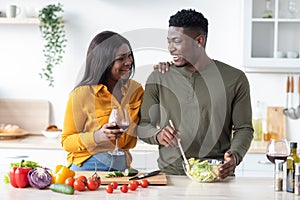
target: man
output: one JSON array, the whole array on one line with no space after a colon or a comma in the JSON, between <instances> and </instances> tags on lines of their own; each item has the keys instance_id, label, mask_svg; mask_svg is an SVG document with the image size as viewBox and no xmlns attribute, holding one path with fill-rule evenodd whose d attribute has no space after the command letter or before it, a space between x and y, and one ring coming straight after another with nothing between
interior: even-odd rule
<instances>
[{"instance_id":1,"label":"man","mask_svg":"<svg viewBox=\"0 0 300 200\"><path fill-rule=\"evenodd\" d=\"M249 83L245 75L242 71L216 60L209 58L205 51L208 29L208 21L202 14L192 9L180 11L170 17L168 35L168 49L173 58L173 63L166 74L153 71L148 78L145 89L144 98L141 109L141 120L138 129L138 137L146 143L159 145L159 152L158 165L160 170L168 174L184 174L181 155L177 145L177 138L180 138L186 156L202 159L217 159L225 161L220 167L219 178L223 179L234 172L235 168L242 160L249 148L253 137L252 118ZM170 126L169 119L173 122L175 127Z\"/></svg>"}]
</instances>

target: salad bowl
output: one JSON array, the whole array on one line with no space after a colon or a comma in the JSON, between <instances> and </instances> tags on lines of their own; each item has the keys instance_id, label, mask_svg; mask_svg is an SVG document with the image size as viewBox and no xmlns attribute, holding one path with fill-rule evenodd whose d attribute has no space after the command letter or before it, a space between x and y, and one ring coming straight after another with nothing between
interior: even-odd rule
<instances>
[{"instance_id":1,"label":"salad bowl","mask_svg":"<svg viewBox=\"0 0 300 200\"><path fill-rule=\"evenodd\" d=\"M224 161L214 160L216 159L205 160L201 160L193 158L189 158L188 161L190 165L190 168L188 169L187 170L186 165L183 161L183 168L185 172L185 173L190 179L194 181L203 183L216 182L218 179L218 175L219 167L223 162Z\"/></svg>"}]
</instances>

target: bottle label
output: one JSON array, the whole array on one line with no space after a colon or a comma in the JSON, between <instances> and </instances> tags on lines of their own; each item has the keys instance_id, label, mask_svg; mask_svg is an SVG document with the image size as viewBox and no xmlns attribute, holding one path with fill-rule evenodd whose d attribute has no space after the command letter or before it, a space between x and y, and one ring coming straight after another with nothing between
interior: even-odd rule
<instances>
[{"instance_id":1,"label":"bottle label","mask_svg":"<svg viewBox=\"0 0 300 200\"><path fill-rule=\"evenodd\" d=\"M286 190L288 192L294 193L294 187L295 189L294 184L294 176L295 174L293 169L287 169L287 173Z\"/></svg>"}]
</instances>

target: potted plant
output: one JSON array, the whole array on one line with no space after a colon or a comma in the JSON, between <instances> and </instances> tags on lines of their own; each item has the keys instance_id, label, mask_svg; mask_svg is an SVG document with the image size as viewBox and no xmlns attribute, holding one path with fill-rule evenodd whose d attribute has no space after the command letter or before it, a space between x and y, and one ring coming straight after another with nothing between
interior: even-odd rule
<instances>
[{"instance_id":1,"label":"potted plant","mask_svg":"<svg viewBox=\"0 0 300 200\"><path fill-rule=\"evenodd\" d=\"M62 15L57 14L64 12L60 3L56 4L58 5L52 4L48 5L39 11L38 17L40 21L40 30L45 41L43 52L45 59L45 63L46 65L42 68L42 72L40 74L41 78L45 78L49 82L49 86L54 86L53 83L54 83L53 68L61 63L62 63L63 54L65 53L66 41L67 43L64 27L64 23Z\"/></svg>"}]
</instances>

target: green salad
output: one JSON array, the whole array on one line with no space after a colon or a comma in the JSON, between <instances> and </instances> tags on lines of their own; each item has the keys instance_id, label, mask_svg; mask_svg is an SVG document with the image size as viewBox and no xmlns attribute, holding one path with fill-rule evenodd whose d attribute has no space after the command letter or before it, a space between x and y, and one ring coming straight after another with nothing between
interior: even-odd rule
<instances>
[{"instance_id":1,"label":"green salad","mask_svg":"<svg viewBox=\"0 0 300 200\"><path fill-rule=\"evenodd\" d=\"M217 179L218 175L218 164L212 164L207 160L201 161L197 159L193 158L191 158L188 160L190 165L190 169L186 169L187 174L193 179L199 182L213 182Z\"/></svg>"}]
</instances>

